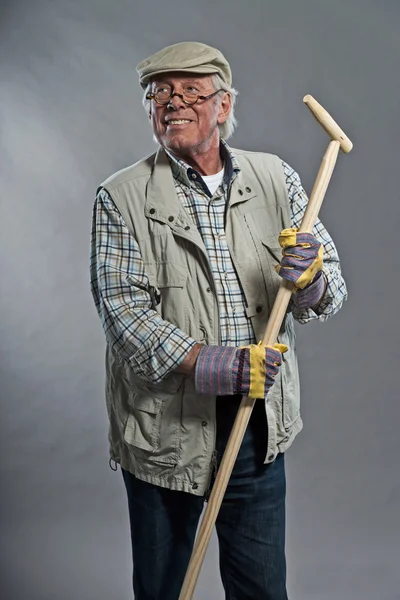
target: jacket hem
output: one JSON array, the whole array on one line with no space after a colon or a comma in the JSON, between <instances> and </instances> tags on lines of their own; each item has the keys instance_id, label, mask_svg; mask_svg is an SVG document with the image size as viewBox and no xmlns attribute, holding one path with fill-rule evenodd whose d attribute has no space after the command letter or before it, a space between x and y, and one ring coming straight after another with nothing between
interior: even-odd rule
<instances>
[{"instance_id":1,"label":"jacket hem","mask_svg":"<svg viewBox=\"0 0 400 600\"><path fill-rule=\"evenodd\" d=\"M130 473L140 480L160 487L176 491L185 492L197 496L205 496L207 486L198 484L198 488L193 490L193 483L185 479L172 475L161 477L145 472L140 466L131 464L132 462L121 457L119 463L122 468Z\"/></svg>"}]
</instances>

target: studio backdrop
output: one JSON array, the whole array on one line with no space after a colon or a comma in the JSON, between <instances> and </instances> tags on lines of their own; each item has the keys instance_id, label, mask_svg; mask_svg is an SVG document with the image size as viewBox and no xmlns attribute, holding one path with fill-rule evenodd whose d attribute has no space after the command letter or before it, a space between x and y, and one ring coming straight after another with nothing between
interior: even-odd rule
<instances>
[{"instance_id":1,"label":"studio backdrop","mask_svg":"<svg viewBox=\"0 0 400 600\"><path fill-rule=\"evenodd\" d=\"M339 313L328 322L297 326L304 429L287 454L287 546L289 594L292 600L396 600L400 599L399 353L398 301L400 297L398 243L399 212L400 6L397 0L204 0L197 2L150 0L3 0L0 9L0 103L1 133L0 226L1 310L0 314L1 472L1 597L5 600L125 600L131 597L131 558L128 513L121 473L109 470L104 381L104 335L91 298L89 283L89 244L92 208L97 186L109 175L155 150L135 71L136 63L166 45L192 39L218 47L232 64L234 86L239 92L237 107L238 128L230 142L233 147L276 153L299 172L306 190L310 191L328 140L301 100L309 92L328 110L355 143L350 155L340 155L320 216L337 245L350 297ZM218 547L213 537L196 591L197 600L223 600L218 568Z\"/></svg>"}]
</instances>

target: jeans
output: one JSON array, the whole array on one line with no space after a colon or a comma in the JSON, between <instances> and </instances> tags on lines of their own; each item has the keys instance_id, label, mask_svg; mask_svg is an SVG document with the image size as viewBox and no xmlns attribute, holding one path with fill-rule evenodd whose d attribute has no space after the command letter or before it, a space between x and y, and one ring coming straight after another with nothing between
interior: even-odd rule
<instances>
[{"instance_id":1,"label":"jeans","mask_svg":"<svg viewBox=\"0 0 400 600\"><path fill-rule=\"evenodd\" d=\"M226 600L287 600L285 546L285 502L286 488L284 454L279 454L274 462L268 465L264 464L267 442L267 428L264 403L257 400L216 522L216 529L219 545L219 564ZM122 470L128 498L133 556L133 586L135 600L178 600L186 570L191 554L198 524L204 505L204 498L183 492L170 490L138 480L129 472ZM240 402L240 396L217 398L217 463L221 461Z\"/></svg>"}]
</instances>

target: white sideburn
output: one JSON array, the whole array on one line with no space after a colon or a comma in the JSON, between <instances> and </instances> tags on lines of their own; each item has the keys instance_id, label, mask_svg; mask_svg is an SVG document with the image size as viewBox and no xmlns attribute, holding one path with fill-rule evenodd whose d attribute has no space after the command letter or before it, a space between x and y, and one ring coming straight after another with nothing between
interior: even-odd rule
<instances>
[{"instance_id":1,"label":"white sideburn","mask_svg":"<svg viewBox=\"0 0 400 600\"><path fill-rule=\"evenodd\" d=\"M202 178L206 184L212 195L213 195L221 183L223 179L224 173L224 167L222 170L215 174L207 176L202 176Z\"/></svg>"}]
</instances>

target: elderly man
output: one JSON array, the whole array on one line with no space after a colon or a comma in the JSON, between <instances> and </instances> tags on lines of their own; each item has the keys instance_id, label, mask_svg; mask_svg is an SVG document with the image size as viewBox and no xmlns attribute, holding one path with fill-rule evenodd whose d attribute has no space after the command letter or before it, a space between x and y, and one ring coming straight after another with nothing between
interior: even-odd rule
<instances>
[{"instance_id":1,"label":"elderly man","mask_svg":"<svg viewBox=\"0 0 400 600\"><path fill-rule=\"evenodd\" d=\"M164 48L139 64L137 69L144 92L144 105L159 147L156 153L110 176L98 189L93 216L91 267L92 294L106 334L106 396L110 424L109 435L111 460L121 465L129 505L133 558L133 587L136 600L177 600L193 546L198 521L216 475L243 394L258 398L216 523L219 544L221 577L227 600L286 600L284 454L302 427L294 327L294 319L301 323L326 319L338 311L347 295L334 242L319 220L312 235L296 232L308 201L297 173L275 155L233 149L225 142L235 127L234 109L235 97L229 64L220 51L201 43L185 42ZM282 277L295 283L295 291L276 345L268 348L257 343L261 339Z\"/></svg>"}]
</instances>

